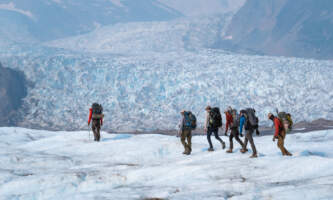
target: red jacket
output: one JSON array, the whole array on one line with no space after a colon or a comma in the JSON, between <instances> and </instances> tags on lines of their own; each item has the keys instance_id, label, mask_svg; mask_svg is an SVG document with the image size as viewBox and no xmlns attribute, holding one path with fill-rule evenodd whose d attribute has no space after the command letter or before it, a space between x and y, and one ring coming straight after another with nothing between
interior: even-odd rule
<instances>
[{"instance_id":1,"label":"red jacket","mask_svg":"<svg viewBox=\"0 0 333 200\"><path fill-rule=\"evenodd\" d=\"M92 117L92 108L90 108L89 111L89 115L88 124L90 124ZM101 121L101 125L103 125L103 118L101 118L100 121Z\"/></svg>"},{"instance_id":2,"label":"red jacket","mask_svg":"<svg viewBox=\"0 0 333 200\"><path fill-rule=\"evenodd\" d=\"M277 137L279 135L280 131L282 128L282 124L280 120L276 117L274 119L275 131L274 136Z\"/></svg>"},{"instance_id":3,"label":"red jacket","mask_svg":"<svg viewBox=\"0 0 333 200\"><path fill-rule=\"evenodd\" d=\"M228 131L229 126L231 126L232 121L233 123L232 115L228 112L225 113L226 117L226 123L225 130Z\"/></svg>"}]
</instances>

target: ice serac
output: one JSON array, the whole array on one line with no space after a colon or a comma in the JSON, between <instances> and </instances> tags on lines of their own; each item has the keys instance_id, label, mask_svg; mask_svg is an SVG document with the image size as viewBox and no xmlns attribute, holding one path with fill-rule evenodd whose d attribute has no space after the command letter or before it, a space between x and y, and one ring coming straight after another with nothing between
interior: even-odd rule
<instances>
[{"instance_id":1,"label":"ice serac","mask_svg":"<svg viewBox=\"0 0 333 200\"><path fill-rule=\"evenodd\" d=\"M12 126L17 125L18 121L22 119L23 112L21 112L23 102L23 98L27 96L27 82L23 73L18 71L12 70L14 69L5 68L0 64L0 114L1 112L0 119L0 126Z\"/></svg>"},{"instance_id":2,"label":"ice serac","mask_svg":"<svg viewBox=\"0 0 333 200\"><path fill-rule=\"evenodd\" d=\"M129 56L121 56L98 54L82 54L63 52L48 54L48 49L39 54L34 53L22 56L11 56L2 58L3 63L17 69L24 69L27 78L36 84L30 91L24 102L29 107L28 114L20 125L30 127L36 127L48 129L78 129L86 128L89 106L94 102L100 102L104 106L105 118L104 130L130 131L141 130L174 129L178 123L180 109L192 110L197 116L199 127L203 127L204 115L204 107L208 104L215 106L219 106L223 109L230 105L237 108L254 107L257 111L262 123L267 123L266 114L278 108L292 113L295 121L310 120L320 118L333 119L332 111L333 105L332 99L333 95L332 84L333 65L331 61L321 61L291 58L256 56L250 56L226 53L219 51L205 50L153 53Z\"/></svg>"},{"instance_id":3,"label":"ice serac","mask_svg":"<svg viewBox=\"0 0 333 200\"><path fill-rule=\"evenodd\" d=\"M230 24L228 30L218 45L221 48L229 49L240 52L247 52L281 56L308 57L323 59L333 59L333 23L331 19L333 18L333 2L329 0L315 1L317 0L278 0L280 1L270 0L265 1L257 0L246 1L244 6L237 13Z\"/></svg>"}]
</instances>

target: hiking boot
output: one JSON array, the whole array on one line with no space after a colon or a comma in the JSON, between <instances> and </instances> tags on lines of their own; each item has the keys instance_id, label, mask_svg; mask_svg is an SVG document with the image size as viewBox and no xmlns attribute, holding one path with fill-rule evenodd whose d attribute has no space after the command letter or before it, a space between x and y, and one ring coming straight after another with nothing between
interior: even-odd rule
<instances>
[{"instance_id":1,"label":"hiking boot","mask_svg":"<svg viewBox=\"0 0 333 200\"><path fill-rule=\"evenodd\" d=\"M247 149L241 149L240 151L241 153L245 153L249 150Z\"/></svg>"},{"instance_id":2,"label":"hiking boot","mask_svg":"<svg viewBox=\"0 0 333 200\"><path fill-rule=\"evenodd\" d=\"M257 154L251 154L253 155L249 157L251 158L257 158L258 157Z\"/></svg>"},{"instance_id":3,"label":"hiking boot","mask_svg":"<svg viewBox=\"0 0 333 200\"><path fill-rule=\"evenodd\" d=\"M225 152L227 153L232 153L232 149L230 149Z\"/></svg>"},{"instance_id":4,"label":"hiking boot","mask_svg":"<svg viewBox=\"0 0 333 200\"><path fill-rule=\"evenodd\" d=\"M212 148L208 148L208 151L214 151L214 149Z\"/></svg>"},{"instance_id":5,"label":"hiking boot","mask_svg":"<svg viewBox=\"0 0 333 200\"><path fill-rule=\"evenodd\" d=\"M222 149L225 149L226 145L225 146L225 142L220 143L222 144Z\"/></svg>"}]
</instances>

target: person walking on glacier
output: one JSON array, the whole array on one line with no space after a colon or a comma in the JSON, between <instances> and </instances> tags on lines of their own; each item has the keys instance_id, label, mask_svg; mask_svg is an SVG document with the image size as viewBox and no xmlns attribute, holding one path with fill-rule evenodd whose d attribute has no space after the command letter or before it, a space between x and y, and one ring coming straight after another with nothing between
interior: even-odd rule
<instances>
[{"instance_id":1,"label":"person walking on glacier","mask_svg":"<svg viewBox=\"0 0 333 200\"><path fill-rule=\"evenodd\" d=\"M221 116L219 108L215 107L216 108L210 108L212 107L208 106L205 108L206 112L206 119L204 129L207 134L207 139L209 144L209 148L208 151L214 151L213 146L211 140L211 135L214 133L215 138L221 143L222 147L222 149L225 149L225 142L219 137L218 132L218 130L221 126L222 128L222 116Z\"/></svg>"},{"instance_id":2,"label":"person walking on glacier","mask_svg":"<svg viewBox=\"0 0 333 200\"><path fill-rule=\"evenodd\" d=\"M253 136L252 136L255 129L257 128L258 124L258 119L255 115L255 110L251 108L248 108L248 109L240 111L240 128L239 126L240 132L241 137L242 135L243 126L244 126L246 131L244 143L243 148L240 152L244 153L249 150L247 150L247 143L250 142L252 151L252 156L249 158L256 158L257 156L257 151L253 140Z\"/></svg>"},{"instance_id":3,"label":"person walking on glacier","mask_svg":"<svg viewBox=\"0 0 333 200\"><path fill-rule=\"evenodd\" d=\"M275 139L278 139L277 145L278 147L281 151L283 156L292 156L292 155L284 146L284 140L286 136L286 131L281 121L278 117L276 117L271 113L268 114L268 119L272 120L274 124L275 128L275 132L273 138L273 142L275 142Z\"/></svg>"},{"instance_id":4,"label":"person walking on glacier","mask_svg":"<svg viewBox=\"0 0 333 200\"><path fill-rule=\"evenodd\" d=\"M225 131L224 135L225 133L225 136L229 136L227 135L228 129L229 127L231 131L231 127L230 126L232 122L232 117L231 113L232 109L230 106L227 108L228 109L224 111L226 119Z\"/></svg>"},{"instance_id":5,"label":"person walking on glacier","mask_svg":"<svg viewBox=\"0 0 333 200\"><path fill-rule=\"evenodd\" d=\"M195 129L196 127L196 118L194 114L193 114L189 111L182 110L181 113L180 111L182 117L180 122L179 129L181 140L182 145L184 146L184 150L183 154L188 155L190 155L192 150L191 145L191 141L192 135L191 131ZM186 139L187 141L187 142L185 141Z\"/></svg>"},{"instance_id":6,"label":"person walking on glacier","mask_svg":"<svg viewBox=\"0 0 333 200\"><path fill-rule=\"evenodd\" d=\"M239 135L239 129L238 131L239 123L239 116L236 109L232 109L231 107L227 110L225 111L227 120L226 125L226 133L228 129L229 126L231 131L229 137L229 139L230 145L229 150L225 151L228 153L232 153L233 147L233 138L237 139L235 140L241 145L242 149L244 145L242 141L240 140Z\"/></svg>"},{"instance_id":7,"label":"person walking on glacier","mask_svg":"<svg viewBox=\"0 0 333 200\"><path fill-rule=\"evenodd\" d=\"M94 141L100 141L100 130L102 125L103 127L103 119L104 115L103 113L103 109L102 105L97 103L93 103L91 108L89 109L89 113L88 126L90 126L90 123L92 119L92 124L91 128L94 134Z\"/></svg>"}]
</instances>

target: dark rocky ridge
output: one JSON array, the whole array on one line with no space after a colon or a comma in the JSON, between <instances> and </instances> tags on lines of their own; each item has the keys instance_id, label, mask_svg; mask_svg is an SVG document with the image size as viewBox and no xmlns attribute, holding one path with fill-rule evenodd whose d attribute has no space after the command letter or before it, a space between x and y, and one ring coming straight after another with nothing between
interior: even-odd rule
<instances>
[{"instance_id":1,"label":"dark rocky ridge","mask_svg":"<svg viewBox=\"0 0 333 200\"><path fill-rule=\"evenodd\" d=\"M233 18L226 32L225 37L216 44L215 47L243 53L263 54L267 55L301 57L321 59L333 59L333 1L329 0L277 0L248 0Z\"/></svg>"},{"instance_id":2,"label":"dark rocky ridge","mask_svg":"<svg viewBox=\"0 0 333 200\"><path fill-rule=\"evenodd\" d=\"M27 96L27 81L24 74L22 72L3 67L0 62L0 114L1 112L0 119L0 126L16 126L20 120L23 116L21 111L24 97Z\"/></svg>"}]
</instances>

